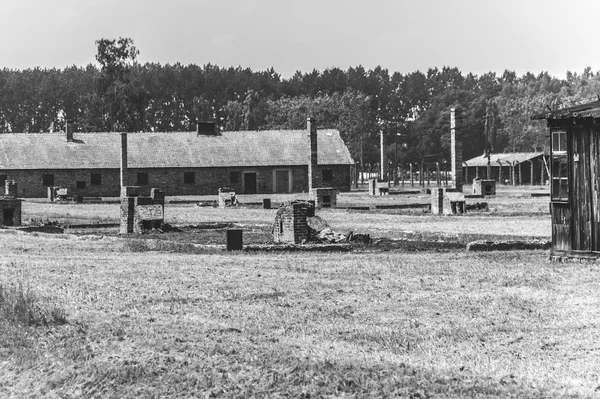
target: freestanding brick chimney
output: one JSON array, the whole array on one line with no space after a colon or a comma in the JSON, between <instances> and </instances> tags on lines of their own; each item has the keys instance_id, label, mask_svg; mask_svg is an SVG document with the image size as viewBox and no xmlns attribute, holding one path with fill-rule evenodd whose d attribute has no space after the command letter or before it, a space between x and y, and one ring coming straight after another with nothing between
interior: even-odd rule
<instances>
[{"instance_id":1,"label":"freestanding brick chimney","mask_svg":"<svg viewBox=\"0 0 600 399\"><path fill-rule=\"evenodd\" d=\"M307 120L307 129L310 141L310 150L308 168L308 189L309 195L312 195L313 189L320 186L320 181L319 176L317 172L317 154L318 150L317 143L317 126L315 118L309 117Z\"/></svg>"},{"instance_id":2,"label":"freestanding brick chimney","mask_svg":"<svg viewBox=\"0 0 600 399\"><path fill-rule=\"evenodd\" d=\"M67 142L73 142L73 133L72 120L68 119L65 122L65 129Z\"/></svg>"},{"instance_id":3,"label":"freestanding brick chimney","mask_svg":"<svg viewBox=\"0 0 600 399\"><path fill-rule=\"evenodd\" d=\"M461 192L463 191L462 160L462 135L460 130L461 126L461 114L460 110L457 106L456 108L451 108L451 158L452 178L456 191Z\"/></svg>"},{"instance_id":4,"label":"freestanding brick chimney","mask_svg":"<svg viewBox=\"0 0 600 399\"><path fill-rule=\"evenodd\" d=\"M121 133L121 141L120 150L121 154L120 161L120 176L121 192L121 196L123 196L123 191L126 186L128 181L127 178L128 161L127 156L128 149L127 148L127 133Z\"/></svg>"}]
</instances>

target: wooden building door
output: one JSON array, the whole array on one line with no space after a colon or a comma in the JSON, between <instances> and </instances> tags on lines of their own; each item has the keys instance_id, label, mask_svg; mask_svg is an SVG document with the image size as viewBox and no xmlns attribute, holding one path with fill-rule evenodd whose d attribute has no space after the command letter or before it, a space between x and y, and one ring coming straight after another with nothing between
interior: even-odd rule
<instances>
[{"instance_id":1,"label":"wooden building door","mask_svg":"<svg viewBox=\"0 0 600 399\"><path fill-rule=\"evenodd\" d=\"M600 157L600 129L589 129L588 132L590 139L590 180L590 191L591 195L590 202L591 209L592 251L600 251Z\"/></svg>"},{"instance_id":2,"label":"wooden building door","mask_svg":"<svg viewBox=\"0 0 600 399\"><path fill-rule=\"evenodd\" d=\"M591 225L597 225L598 219L592 216L597 215L598 201L593 199L594 187L598 186L597 159L597 142L596 134L587 128L575 128L571 136L571 165L572 187L570 198L572 213L572 249L579 251L592 252L592 243L597 242Z\"/></svg>"}]
</instances>

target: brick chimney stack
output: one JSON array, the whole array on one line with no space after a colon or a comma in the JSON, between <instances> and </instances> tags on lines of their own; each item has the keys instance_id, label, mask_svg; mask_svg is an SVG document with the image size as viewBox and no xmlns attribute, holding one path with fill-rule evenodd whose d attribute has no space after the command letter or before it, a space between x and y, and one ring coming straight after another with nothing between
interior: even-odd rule
<instances>
[{"instance_id":1,"label":"brick chimney stack","mask_svg":"<svg viewBox=\"0 0 600 399\"><path fill-rule=\"evenodd\" d=\"M73 131L72 120L68 119L67 119L65 123L65 129L67 142L73 142Z\"/></svg>"},{"instance_id":2,"label":"brick chimney stack","mask_svg":"<svg viewBox=\"0 0 600 399\"><path fill-rule=\"evenodd\" d=\"M127 146L127 133L121 133L121 144L120 148L121 152L120 165L120 175L121 193L123 193L123 188L127 186L127 172L128 166L127 151L128 153Z\"/></svg>"},{"instance_id":3,"label":"brick chimney stack","mask_svg":"<svg viewBox=\"0 0 600 399\"><path fill-rule=\"evenodd\" d=\"M452 174L452 178L456 191L462 192L463 188L462 159L462 136L460 128L461 128L461 114L460 110L457 106L456 108L451 108L451 162Z\"/></svg>"},{"instance_id":4,"label":"brick chimney stack","mask_svg":"<svg viewBox=\"0 0 600 399\"><path fill-rule=\"evenodd\" d=\"M317 172L317 155L318 151L317 142L317 124L315 118L309 117L307 120L307 130L310 140L310 156L308 166L308 189L309 195L312 195L313 188L316 188L320 186L320 177Z\"/></svg>"}]
</instances>

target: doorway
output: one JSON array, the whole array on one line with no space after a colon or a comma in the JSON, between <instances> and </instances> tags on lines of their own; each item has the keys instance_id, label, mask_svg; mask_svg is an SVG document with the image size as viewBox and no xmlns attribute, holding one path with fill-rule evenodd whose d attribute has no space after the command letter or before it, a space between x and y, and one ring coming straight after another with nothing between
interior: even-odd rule
<instances>
[{"instance_id":1,"label":"doorway","mask_svg":"<svg viewBox=\"0 0 600 399\"><path fill-rule=\"evenodd\" d=\"M290 170L274 170L274 193L287 193L291 192L290 175Z\"/></svg>"},{"instance_id":2,"label":"doorway","mask_svg":"<svg viewBox=\"0 0 600 399\"><path fill-rule=\"evenodd\" d=\"M257 174L254 172L244 172L243 176L244 178L244 193L247 194L256 194L257 192Z\"/></svg>"},{"instance_id":3,"label":"doorway","mask_svg":"<svg viewBox=\"0 0 600 399\"><path fill-rule=\"evenodd\" d=\"M4 208L3 211L3 225L8 226L13 226L14 224L14 209L8 208L10 209Z\"/></svg>"}]
</instances>

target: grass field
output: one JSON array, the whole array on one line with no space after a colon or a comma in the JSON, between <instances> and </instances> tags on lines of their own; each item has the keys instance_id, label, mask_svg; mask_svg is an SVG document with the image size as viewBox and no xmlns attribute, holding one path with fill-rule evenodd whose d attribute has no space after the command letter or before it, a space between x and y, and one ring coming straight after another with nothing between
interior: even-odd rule
<instances>
[{"instance_id":1,"label":"grass field","mask_svg":"<svg viewBox=\"0 0 600 399\"><path fill-rule=\"evenodd\" d=\"M600 266L593 263L549 263L547 251L468 253L461 250L413 252L402 251L342 254L258 254L218 252L200 254L125 251L122 238L29 234L0 232L0 308L10 315L6 292L26 292L32 311L49 316L53 309L63 309L66 321L48 316L44 322L29 323L3 318L0 323L0 397L409 397L596 397L600 388L600 312ZM466 233L549 237L547 198L539 200L513 191L497 197L490 213L453 217L377 212L324 211L322 215L336 230L351 230L392 237L397 231L436 232L447 235ZM167 217L173 223L219 221L268 227L275 212L259 209L216 209L183 205L167 207ZM25 219L117 220L118 204L66 206L27 202L24 206ZM353 193L348 201L380 201Z\"/></svg>"}]
</instances>

